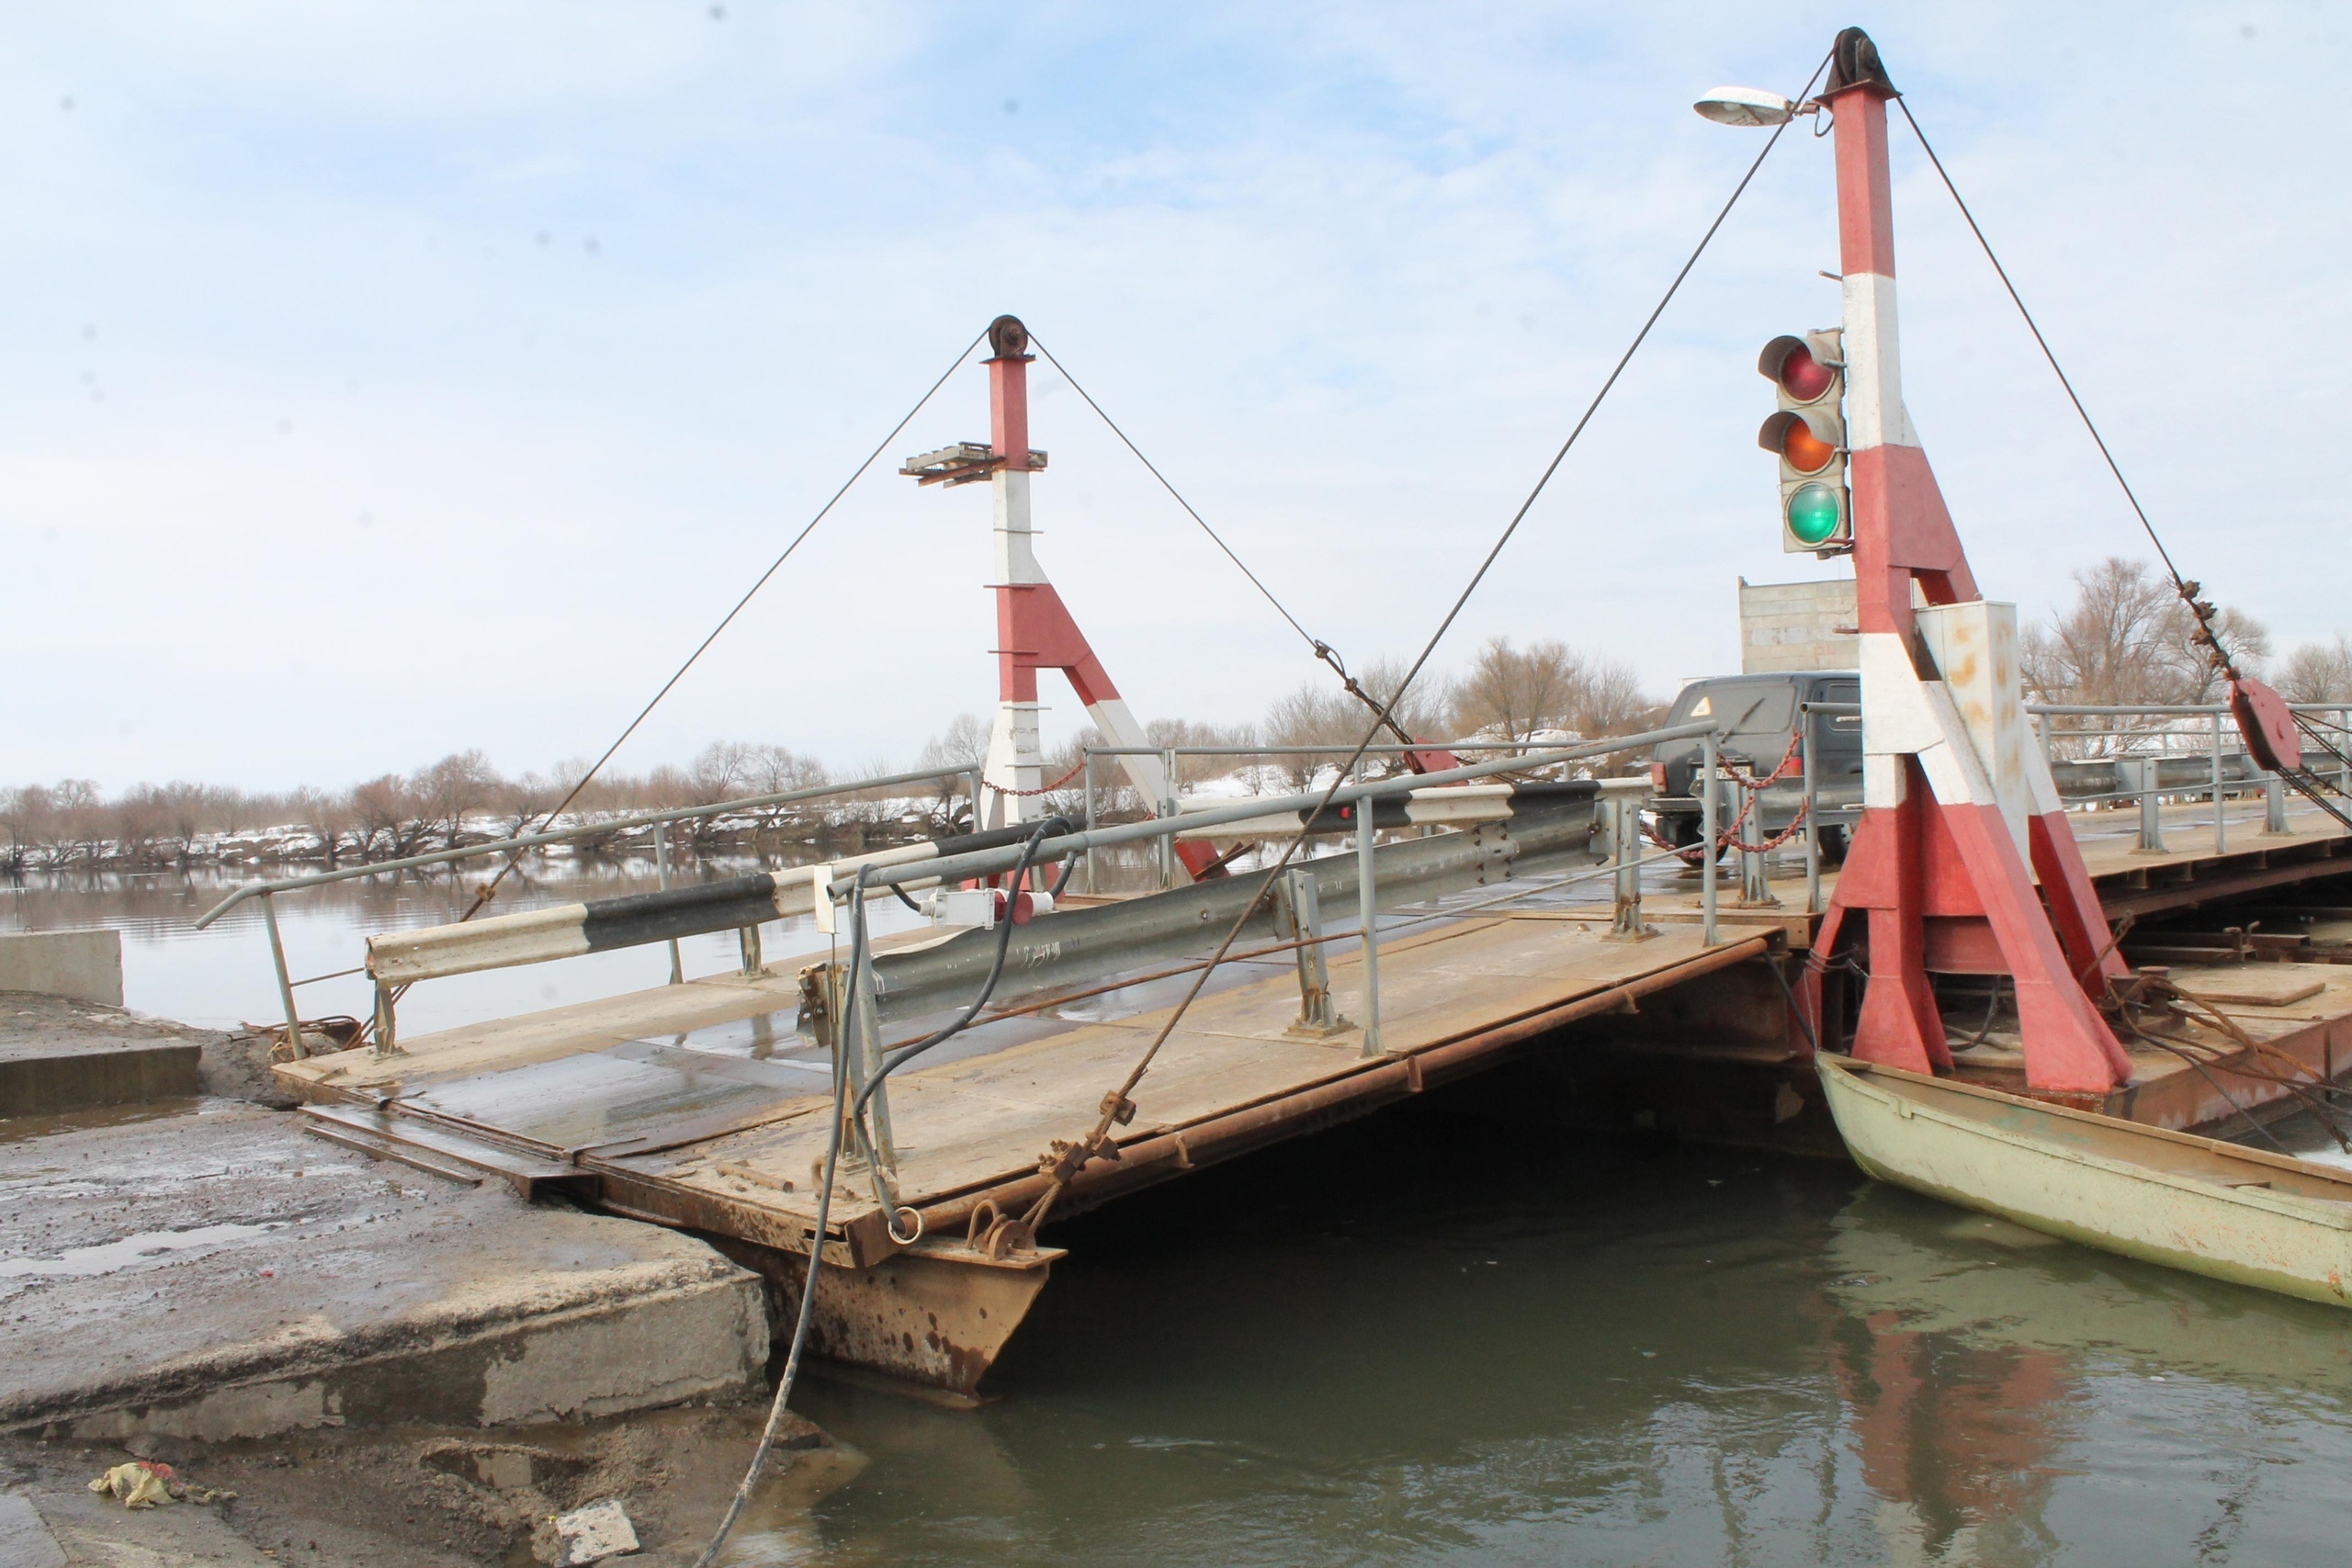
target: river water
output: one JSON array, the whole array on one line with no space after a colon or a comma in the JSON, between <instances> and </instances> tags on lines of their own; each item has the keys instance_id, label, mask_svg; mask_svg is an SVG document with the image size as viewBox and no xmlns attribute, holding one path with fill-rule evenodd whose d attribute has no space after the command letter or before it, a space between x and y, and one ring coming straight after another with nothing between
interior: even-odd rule
<instances>
[{"instance_id":1,"label":"river water","mask_svg":"<svg viewBox=\"0 0 2352 1568\"><path fill-rule=\"evenodd\" d=\"M846 1480L804 1514L770 1521L737 1544L730 1562L816 1564L2318 1563L2343 1560L2352 1445L2352 1315L2112 1258L1871 1184L1846 1166L1497 1124L1469 1115L1445 1092L1133 1198L1057 1230L1069 1255L990 1379L988 1406L960 1414L816 1381L798 1403L862 1456ZM171 877L24 886L0 901L10 926L119 925L132 1006L206 1023L274 1016L277 998L256 916L194 935L184 922L222 889ZM418 987L402 1010L424 1027L662 981L668 956L657 949ZM380 883L284 907L298 974L348 966L364 931L447 919L466 896L449 884ZM650 867L543 868L501 907L651 886ZM732 964L731 938L687 943L689 975ZM308 1012L362 1010L357 982L329 982ZM782 925L766 933L771 956L818 946L815 933Z\"/></svg>"}]
</instances>

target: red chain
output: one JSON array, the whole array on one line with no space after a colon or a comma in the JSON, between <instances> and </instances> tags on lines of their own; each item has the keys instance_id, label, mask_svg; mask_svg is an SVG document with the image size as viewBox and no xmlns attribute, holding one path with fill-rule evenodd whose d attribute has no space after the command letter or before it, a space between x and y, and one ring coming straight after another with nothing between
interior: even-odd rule
<instances>
[{"instance_id":1,"label":"red chain","mask_svg":"<svg viewBox=\"0 0 2352 1568\"><path fill-rule=\"evenodd\" d=\"M1023 790L989 785L984 785L1003 795L1025 797L1032 797L1047 794L1058 789L1079 776L1084 771L1086 764L1083 759L1059 779L1051 784L1034 789Z\"/></svg>"},{"instance_id":2,"label":"red chain","mask_svg":"<svg viewBox=\"0 0 2352 1568\"><path fill-rule=\"evenodd\" d=\"M1734 773L1723 775L1742 789L1744 795L1739 809L1731 822L1721 829L1715 841L1718 852L1728 847L1745 852L1769 852L1787 842L1810 818L1811 802L1801 803L1799 811L1786 829L1762 845L1749 844L1736 838L1761 791L1791 773L1792 768L1801 768L1802 735L1792 732L1787 751L1770 774L1759 780ZM1668 843L1645 825L1645 834L1659 848L1679 852L1687 862L1698 846L1679 846Z\"/></svg>"}]
</instances>

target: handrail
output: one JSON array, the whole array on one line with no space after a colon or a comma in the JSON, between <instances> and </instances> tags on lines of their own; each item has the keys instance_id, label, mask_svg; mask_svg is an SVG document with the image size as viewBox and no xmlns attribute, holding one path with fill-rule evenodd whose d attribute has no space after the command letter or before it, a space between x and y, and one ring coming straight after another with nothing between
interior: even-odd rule
<instances>
[{"instance_id":1,"label":"handrail","mask_svg":"<svg viewBox=\"0 0 2352 1568\"><path fill-rule=\"evenodd\" d=\"M2028 714L2070 716L2119 716L2132 714L2157 716L2202 716L2231 712L2226 703L2199 705L2120 704L2096 705L2028 704L2025 710ZM2294 712L2342 712L2352 708L2352 701L2339 702L2290 703L2286 705Z\"/></svg>"},{"instance_id":2,"label":"handrail","mask_svg":"<svg viewBox=\"0 0 2352 1568\"><path fill-rule=\"evenodd\" d=\"M1050 838L1028 853L1032 863L1180 832L1193 833L1227 822L1314 807L1327 799L1334 805L1404 794L1503 773L1540 768L1670 740L1716 734L1714 724L1699 722L1445 770L1319 791L1244 800L1227 807ZM862 882L867 888L912 882L950 882L1007 871L1023 859L1023 850L1017 845L884 868L869 867L833 880L829 889L834 897L844 897Z\"/></svg>"},{"instance_id":3,"label":"handrail","mask_svg":"<svg viewBox=\"0 0 2352 1568\"><path fill-rule=\"evenodd\" d=\"M357 877L441 863L675 821L922 782L967 777L977 770L967 765L819 785L775 794L737 798L704 806L632 814L563 829L522 836L300 876L266 880L243 885L192 922L193 929L203 930L240 902L256 896L297 890Z\"/></svg>"},{"instance_id":4,"label":"handrail","mask_svg":"<svg viewBox=\"0 0 2352 1568\"><path fill-rule=\"evenodd\" d=\"M1099 756L1286 756L1317 754L1395 753L1436 750L1528 750L1544 744L1532 740L1466 739L1419 741L1409 745L1391 742L1357 746L1347 744L1240 744L1157 747L1093 746L1080 748L1082 753Z\"/></svg>"}]
</instances>

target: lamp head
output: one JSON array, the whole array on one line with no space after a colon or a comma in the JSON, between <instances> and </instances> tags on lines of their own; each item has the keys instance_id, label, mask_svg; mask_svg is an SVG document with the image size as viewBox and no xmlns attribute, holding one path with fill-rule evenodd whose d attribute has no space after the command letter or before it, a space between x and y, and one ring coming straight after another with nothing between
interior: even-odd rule
<instances>
[{"instance_id":1,"label":"lamp head","mask_svg":"<svg viewBox=\"0 0 2352 1568\"><path fill-rule=\"evenodd\" d=\"M1697 113L1716 123L1745 128L1774 126L1785 123L1798 111L1798 106L1781 95L1760 89L1731 85L1713 87L1693 106Z\"/></svg>"}]
</instances>

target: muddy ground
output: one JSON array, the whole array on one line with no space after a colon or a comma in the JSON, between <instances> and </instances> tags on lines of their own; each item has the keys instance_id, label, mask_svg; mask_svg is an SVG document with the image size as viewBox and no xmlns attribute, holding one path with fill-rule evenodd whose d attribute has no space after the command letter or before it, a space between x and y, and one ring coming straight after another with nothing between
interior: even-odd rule
<instances>
[{"instance_id":1,"label":"muddy ground","mask_svg":"<svg viewBox=\"0 0 2352 1568\"><path fill-rule=\"evenodd\" d=\"M0 1565L60 1562L40 1533L44 1526L70 1567L311 1562L412 1568L533 1562L532 1537L552 1515L610 1497L623 1500L650 1563L689 1563L719 1517L752 1453L767 1410L764 1387L718 1400L603 1419L530 1427L314 1427L260 1439L215 1442L141 1434L118 1444L73 1438L58 1421L0 1435ZM213 1033L109 1008L8 994L16 1030L198 1041L200 1100L0 1119L16 1211L1 1255L47 1258L121 1234L236 1220L288 1236L312 1228L480 1255L481 1225L512 1224L519 1201L497 1187L476 1191L364 1158L297 1133L268 1072L268 1039ZM125 1311L98 1320L39 1311L40 1292L19 1289L0 1318L0 1333L41 1333L51 1345L16 1342L41 1366L141 1360L191 1320L228 1331L242 1292L295 1290L252 1311L299 1313L312 1292L370 1284L356 1259L315 1281L279 1260L265 1272L177 1252L169 1289L129 1292ZM808 1505L851 1476L864 1461L794 1418L742 1530L804 1530ZM188 1484L235 1493L233 1501L131 1511L88 1493L87 1483L133 1457L171 1463ZM622 1223L556 1209L530 1225L530 1235ZM79 1204L33 1201L61 1182L88 1190ZM233 1166L233 1181L195 1179Z\"/></svg>"},{"instance_id":2,"label":"muddy ground","mask_svg":"<svg viewBox=\"0 0 2352 1568\"><path fill-rule=\"evenodd\" d=\"M612 1496L622 1499L644 1549L628 1562L690 1563L719 1517L756 1441L765 1408L752 1403L729 1408L677 1409L558 1427L492 1429L396 1428L379 1431L321 1429L264 1440L211 1445L134 1438L128 1448L0 1437L0 1483L49 1515L55 1501L79 1509L54 1529L75 1562L74 1529L101 1533L101 1540L158 1552L165 1562L233 1560L236 1547L280 1562L431 1568L530 1562L533 1529L552 1514ZM849 1478L863 1461L795 1418L743 1529L774 1528ZM89 1481L135 1456L168 1461L192 1485L234 1491L233 1502L131 1512L107 1501L100 1511L81 1502ZM90 1540L86 1562L132 1561Z\"/></svg>"}]
</instances>

